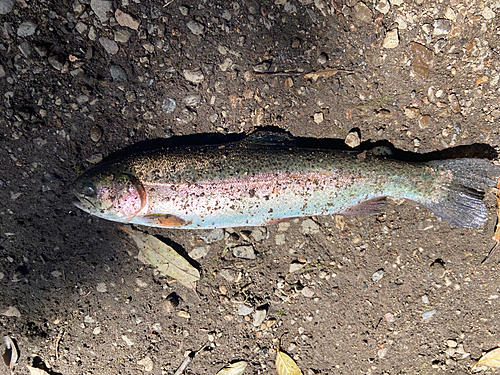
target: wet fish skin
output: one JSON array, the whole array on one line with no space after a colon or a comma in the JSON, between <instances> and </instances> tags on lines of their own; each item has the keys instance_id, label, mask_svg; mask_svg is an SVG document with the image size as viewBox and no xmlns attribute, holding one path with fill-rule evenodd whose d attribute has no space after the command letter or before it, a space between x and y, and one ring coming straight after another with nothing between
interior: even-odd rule
<instances>
[{"instance_id":1,"label":"wet fish skin","mask_svg":"<svg viewBox=\"0 0 500 375\"><path fill-rule=\"evenodd\" d=\"M322 215L337 213L355 214L379 209L380 197L390 196L410 199L419 203L456 225L463 227L474 227L485 223L487 212L482 199L485 191L496 186L496 180L500 175L500 168L483 159L455 159L416 163L403 162L324 149L312 149L255 143L249 140L221 145L178 147L139 154L102 164L80 176L73 185L73 191L79 201L77 206L90 214L110 220L158 227L200 229L263 225L292 217Z\"/></svg>"}]
</instances>

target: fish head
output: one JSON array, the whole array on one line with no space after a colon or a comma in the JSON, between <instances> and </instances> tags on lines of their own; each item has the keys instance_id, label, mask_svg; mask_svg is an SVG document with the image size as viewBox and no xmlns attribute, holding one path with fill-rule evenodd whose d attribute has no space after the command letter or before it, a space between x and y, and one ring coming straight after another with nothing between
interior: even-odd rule
<instances>
[{"instance_id":1,"label":"fish head","mask_svg":"<svg viewBox=\"0 0 500 375\"><path fill-rule=\"evenodd\" d=\"M133 174L116 167L98 167L85 173L76 180L72 187L72 191L77 199L76 206L86 212L99 217L109 220L121 222L128 222L138 214L147 204L147 194L143 186L140 182Z\"/></svg>"}]
</instances>

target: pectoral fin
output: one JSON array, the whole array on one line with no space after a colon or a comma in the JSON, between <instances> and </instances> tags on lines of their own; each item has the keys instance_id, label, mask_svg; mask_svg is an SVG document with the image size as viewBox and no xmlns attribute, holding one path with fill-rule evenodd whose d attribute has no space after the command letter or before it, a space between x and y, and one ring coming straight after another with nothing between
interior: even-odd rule
<instances>
[{"instance_id":1,"label":"pectoral fin","mask_svg":"<svg viewBox=\"0 0 500 375\"><path fill-rule=\"evenodd\" d=\"M185 226L192 223L191 222L174 215L164 214L166 215L150 215L142 216L138 221L142 222L141 224L145 225L158 227L173 228L177 228ZM136 224L140 224L139 222Z\"/></svg>"},{"instance_id":2,"label":"pectoral fin","mask_svg":"<svg viewBox=\"0 0 500 375\"><path fill-rule=\"evenodd\" d=\"M387 204L387 201L385 196L379 197L368 200L347 208L339 213L348 216L361 215L378 214L384 211Z\"/></svg>"}]
</instances>

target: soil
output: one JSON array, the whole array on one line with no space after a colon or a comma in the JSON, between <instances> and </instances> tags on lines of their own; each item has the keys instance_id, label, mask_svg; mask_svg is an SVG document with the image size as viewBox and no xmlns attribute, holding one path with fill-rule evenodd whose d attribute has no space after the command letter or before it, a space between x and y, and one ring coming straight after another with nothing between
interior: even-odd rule
<instances>
[{"instance_id":1,"label":"soil","mask_svg":"<svg viewBox=\"0 0 500 375\"><path fill-rule=\"evenodd\" d=\"M173 374L187 356L196 351L184 374L214 374L231 361L247 360L246 374L275 374L276 347L289 354L305 374L465 374L483 353L500 345L497 323L500 313L499 254L482 266L481 262L494 244L495 204L493 193L485 197L489 212L487 224L475 229L462 229L449 224L411 201L394 200L382 215L302 218L262 228L238 228L216 232L139 228L164 239L184 254L202 246L209 253L196 261L202 277L193 292L136 259L137 246L118 224L89 216L75 208L69 187L79 173L111 154L142 141L194 134L249 132L261 126L272 126L298 137L344 140L353 128L364 141L387 141L400 150L424 153L465 145L481 150L498 146L500 60L498 56L500 3L492 1L400 0L361 3L355 0L197 1L188 0L54 1L1 0L0 9L0 123L0 224L0 325L2 334L15 340L20 354L13 373L28 374L28 365L46 369L49 374ZM233 245L253 244L255 260L233 256ZM305 73L338 68L333 76L306 79ZM267 311L264 321L253 323L258 309ZM293 273L288 272L297 263L307 264ZM217 240L209 244L202 237L209 234Z\"/></svg>"}]
</instances>

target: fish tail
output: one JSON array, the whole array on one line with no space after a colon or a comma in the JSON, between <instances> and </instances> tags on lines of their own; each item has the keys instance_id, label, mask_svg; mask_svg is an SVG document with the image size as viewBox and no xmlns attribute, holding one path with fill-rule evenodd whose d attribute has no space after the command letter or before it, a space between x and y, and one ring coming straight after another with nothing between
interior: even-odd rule
<instances>
[{"instance_id":1,"label":"fish tail","mask_svg":"<svg viewBox=\"0 0 500 375\"><path fill-rule=\"evenodd\" d=\"M439 175L436 188L430 199L420 202L426 207L439 216L460 227L469 228L481 225L486 221L487 211L483 199L486 192L497 186L497 180L500 175L500 167L493 164L488 160L482 159L465 158L461 159L440 160L429 162L428 166L439 172Z\"/></svg>"}]
</instances>

